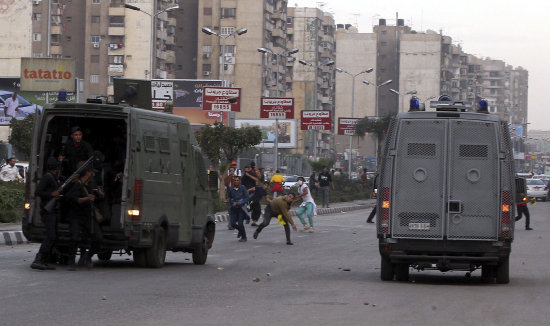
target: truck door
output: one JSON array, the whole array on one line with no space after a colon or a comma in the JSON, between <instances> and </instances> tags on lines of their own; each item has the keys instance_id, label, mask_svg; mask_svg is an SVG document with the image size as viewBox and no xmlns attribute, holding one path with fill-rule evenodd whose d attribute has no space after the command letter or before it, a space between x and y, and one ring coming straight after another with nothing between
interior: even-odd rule
<instances>
[{"instance_id":1,"label":"truck door","mask_svg":"<svg viewBox=\"0 0 550 326\"><path fill-rule=\"evenodd\" d=\"M449 120L449 160L446 217L448 239L496 240L498 229L500 194L500 175L497 130L498 126L494 123L468 120Z\"/></svg>"},{"instance_id":2,"label":"truck door","mask_svg":"<svg viewBox=\"0 0 550 326\"><path fill-rule=\"evenodd\" d=\"M446 147L447 139L445 120L431 119L404 119L399 121L397 141L394 153L395 159L395 165L393 173L391 209L392 210L391 229L394 237L399 238L432 239L442 239L444 232L444 212L445 202L444 198L445 186Z\"/></svg>"}]
</instances>

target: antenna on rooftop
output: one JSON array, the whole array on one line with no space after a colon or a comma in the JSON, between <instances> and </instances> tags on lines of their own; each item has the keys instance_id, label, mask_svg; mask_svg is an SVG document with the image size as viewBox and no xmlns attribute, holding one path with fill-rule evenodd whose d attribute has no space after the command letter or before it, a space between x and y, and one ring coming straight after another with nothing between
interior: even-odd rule
<instances>
[{"instance_id":1,"label":"antenna on rooftop","mask_svg":"<svg viewBox=\"0 0 550 326\"><path fill-rule=\"evenodd\" d=\"M358 30L359 29L358 24L358 19L360 15L359 13L355 13L353 14L355 17L355 26Z\"/></svg>"}]
</instances>

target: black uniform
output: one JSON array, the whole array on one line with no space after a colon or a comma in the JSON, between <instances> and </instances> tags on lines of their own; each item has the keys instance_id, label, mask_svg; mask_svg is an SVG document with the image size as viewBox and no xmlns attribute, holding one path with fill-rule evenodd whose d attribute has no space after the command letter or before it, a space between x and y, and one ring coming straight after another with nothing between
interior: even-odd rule
<instances>
[{"instance_id":1,"label":"black uniform","mask_svg":"<svg viewBox=\"0 0 550 326\"><path fill-rule=\"evenodd\" d=\"M42 262L46 262L49 258L56 239L56 219L58 212L57 206L51 212L47 212L45 209L46 204L53 198L51 194L59 188L59 186L55 175L48 171L42 178L36 188L35 195L41 198L40 210L41 216L45 229L45 237L41 245L38 253L41 254Z\"/></svg>"},{"instance_id":2,"label":"black uniform","mask_svg":"<svg viewBox=\"0 0 550 326\"><path fill-rule=\"evenodd\" d=\"M70 254L74 257L77 251L79 236L81 241L81 253L84 253L84 247L89 246L91 247L91 252L89 258L96 252L98 251L100 242L102 238L101 230L96 220L93 215L94 213L92 202L88 201L80 204L78 202L78 198L87 198L90 192L80 180L73 182L65 197L69 204L69 210L71 237L71 250Z\"/></svg>"},{"instance_id":3,"label":"black uniform","mask_svg":"<svg viewBox=\"0 0 550 326\"><path fill-rule=\"evenodd\" d=\"M91 145L87 142L83 140L79 143L74 143L73 139L68 139L63 149L61 154L65 156L65 160L63 163L63 171L62 176L66 177L70 176L77 168L77 164L82 161L86 161L92 156L93 150Z\"/></svg>"},{"instance_id":4,"label":"black uniform","mask_svg":"<svg viewBox=\"0 0 550 326\"><path fill-rule=\"evenodd\" d=\"M261 215L261 199L265 197L267 195L267 191L264 189L263 185L259 185L261 186L256 186L254 191L250 199L250 207L252 212L251 217L253 223L256 223L259 219Z\"/></svg>"}]
</instances>

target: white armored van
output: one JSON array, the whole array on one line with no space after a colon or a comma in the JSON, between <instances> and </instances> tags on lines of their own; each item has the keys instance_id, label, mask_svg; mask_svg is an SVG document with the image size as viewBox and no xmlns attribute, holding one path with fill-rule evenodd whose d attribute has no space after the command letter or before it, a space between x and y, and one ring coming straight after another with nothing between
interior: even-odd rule
<instances>
[{"instance_id":1,"label":"white armored van","mask_svg":"<svg viewBox=\"0 0 550 326\"><path fill-rule=\"evenodd\" d=\"M513 155L507 124L496 115L471 111L460 103L439 102L435 111L411 111L398 114L390 125L381 162L377 205L377 233L381 258L381 280L408 280L410 267L421 271L432 269L444 272L454 270L471 272L480 268L483 280L489 282L495 279L497 283L509 283L509 258L514 231L515 201Z\"/></svg>"}]
</instances>

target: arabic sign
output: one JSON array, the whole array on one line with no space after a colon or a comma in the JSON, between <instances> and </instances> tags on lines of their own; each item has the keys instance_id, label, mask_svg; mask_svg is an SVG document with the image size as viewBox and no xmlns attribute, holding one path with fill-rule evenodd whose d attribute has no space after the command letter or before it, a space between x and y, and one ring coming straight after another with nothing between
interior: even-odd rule
<instances>
[{"instance_id":1,"label":"arabic sign","mask_svg":"<svg viewBox=\"0 0 550 326\"><path fill-rule=\"evenodd\" d=\"M202 106L203 110L220 111L229 112L227 111L240 112L241 94L241 89L239 88L206 87L203 87L203 101Z\"/></svg>"},{"instance_id":2,"label":"arabic sign","mask_svg":"<svg viewBox=\"0 0 550 326\"><path fill-rule=\"evenodd\" d=\"M167 81L151 80L151 87L152 109L164 109L167 102L173 102L173 81Z\"/></svg>"},{"instance_id":3,"label":"arabic sign","mask_svg":"<svg viewBox=\"0 0 550 326\"><path fill-rule=\"evenodd\" d=\"M21 68L20 87L22 91L60 91L75 92L75 63L74 59L46 58L21 58Z\"/></svg>"},{"instance_id":4,"label":"arabic sign","mask_svg":"<svg viewBox=\"0 0 550 326\"><path fill-rule=\"evenodd\" d=\"M301 113L301 130L331 130L331 124L332 120L331 115L331 111L311 110L302 110Z\"/></svg>"},{"instance_id":5,"label":"arabic sign","mask_svg":"<svg viewBox=\"0 0 550 326\"><path fill-rule=\"evenodd\" d=\"M356 133L355 129L357 122L361 119L359 118L338 118L338 135L355 135Z\"/></svg>"},{"instance_id":6,"label":"arabic sign","mask_svg":"<svg viewBox=\"0 0 550 326\"><path fill-rule=\"evenodd\" d=\"M294 119L294 98L273 98L261 97L261 105L260 118L283 119Z\"/></svg>"}]
</instances>

